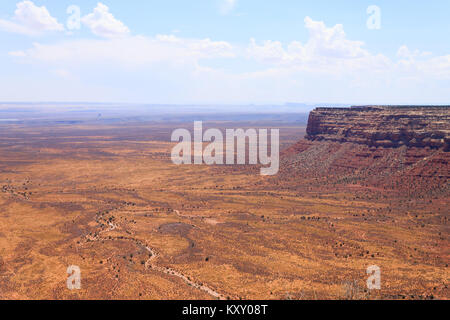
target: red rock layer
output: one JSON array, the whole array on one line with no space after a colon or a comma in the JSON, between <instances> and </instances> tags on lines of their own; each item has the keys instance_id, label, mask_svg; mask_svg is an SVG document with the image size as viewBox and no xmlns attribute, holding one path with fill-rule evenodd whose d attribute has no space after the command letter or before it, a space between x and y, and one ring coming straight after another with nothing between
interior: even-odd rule
<instances>
[{"instance_id":1,"label":"red rock layer","mask_svg":"<svg viewBox=\"0 0 450 320\"><path fill-rule=\"evenodd\" d=\"M351 142L370 146L397 147L404 145L411 147L449 148L450 142L450 106L432 107L401 107L371 106L369 107L335 108L318 108L310 113L306 139L313 141L322 140L342 142Z\"/></svg>"},{"instance_id":2,"label":"red rock layer","mask_svg":"<svg viewBox=\"0 0 450 320\"><path fill-rule=\"evenodd\" d=\"M360 185L396 190L402 190L412 195L424 193L441 194L450 194L449 138L450 128L450 107L359 107L344 109L318 108L310 114L306 138L283 152L280 171L280 175L288 178L293 176L320 180L327 184Z\"/></svg>"}]
</instances>

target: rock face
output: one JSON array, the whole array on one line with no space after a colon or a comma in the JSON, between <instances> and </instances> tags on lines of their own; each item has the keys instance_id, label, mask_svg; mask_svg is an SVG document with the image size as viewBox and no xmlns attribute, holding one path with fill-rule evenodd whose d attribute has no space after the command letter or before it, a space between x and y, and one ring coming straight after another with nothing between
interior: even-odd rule
<instances>
[{"instance_id":1,"label":"rock face","mask_svg":"<svg viewBox=\"0 0 450 320\"><path fill-rule=\"evenodd\" d=\"M357 188L362 186L379 190L387 190L412 197L425 195L449 197L450 191L450 150L449 146L450 134L450 107L413 107L369 106L367 107L339 108L317 108L310 114L306 137L283 151L280 164L280 179L288 181L298 179L307 180L312 183L337 186L348 185Z\"/></svg>"},{"instance_id":2,"label":"rock face","mask_svg":"<svg viewBox=\"0 0 450 320\"><path fill-rule=\"evenodd\" d=\"M425 147L450 149L450 106L365 106L363 107L341 108L318 108L311 112L308 123L306 140L315 141L321 141L348 142L366 145L372 147L399 147L403 146L423 148Z\"/></svg>"}]
</instances>

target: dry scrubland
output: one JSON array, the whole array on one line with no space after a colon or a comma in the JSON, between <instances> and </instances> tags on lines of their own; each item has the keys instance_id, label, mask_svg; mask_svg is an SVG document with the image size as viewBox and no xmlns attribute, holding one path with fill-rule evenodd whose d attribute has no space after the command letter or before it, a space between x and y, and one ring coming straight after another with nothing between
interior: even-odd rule
<instances>
[{"instance_id":1,"label":"dry scrubland","mask_svg":"<svg viewBox=\"0 0 450 320\"><path fill-rule=\"evenodd\" d=\"M138 123L123 125L70 125L40 126L2 125L0 131L0 299L11 299L312 299L448 299L449 259L449 195L446 191L430 196L416 196L387 188L373 188L349 181L334 183L311 176L296 174L286 166L277 177L260 177L258 168L250 166L176 166L170 163L170 132L180 124L167 125ZM365 291L366 267L377 264L381 269L382 291ZM282 148L294 144L305 131L305 127L281 126ZM77 265L81 267L82 290L69 291L66 287L68 265ZM211 125L235 128L245 125L229 123Z\"/></svg>"}]
</instances>

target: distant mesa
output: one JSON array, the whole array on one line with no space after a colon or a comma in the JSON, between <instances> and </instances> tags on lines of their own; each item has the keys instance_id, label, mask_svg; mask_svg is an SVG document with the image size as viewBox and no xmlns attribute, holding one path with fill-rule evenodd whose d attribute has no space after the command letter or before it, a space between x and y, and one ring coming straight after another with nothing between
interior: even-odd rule
<instances>
[{"instance_id":1,"label":"distant mesa","mask_svg":"<svg viewBox=\"0 0 450 320\"><path fill-rule=\"evenodd\" d=\"M449 151L450 139L450 106L361 106L348 108L317 108L310 113L308 123L306 140L315 141L323 141L349 142L378 147L399 147L405 145L409 147L417 147L444 148Z\"/></svg>"},{"instance_id":2,"label":"distant mesa","mask_svg":"<svg viewBox=\"0 0 450 320\"><path fill-rule=\"evenodd\" d=\"M364 106L347 108L316 108L310 114L305 138L283 151L280 166L281 179L309 179L337 185L345 184L360 185L392 190L402 190L416 197L418 193L447 194L450 190L450 165L450 106L410 106L406 107L394 106Z\"/></svg>"}]
</instances>

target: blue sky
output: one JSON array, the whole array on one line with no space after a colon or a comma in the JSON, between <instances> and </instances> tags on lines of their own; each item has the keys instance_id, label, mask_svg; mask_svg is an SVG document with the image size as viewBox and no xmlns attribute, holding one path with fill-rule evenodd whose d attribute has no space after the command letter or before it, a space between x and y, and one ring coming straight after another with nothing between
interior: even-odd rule
<instances>
[{"instance_id":1,"label":"blue sky","mask_svg":"<svg viewBox=\"0 0 450 320\"><path fill-rule=\"evenodd\" d=\"M0 101L67 101L226 104L254 103L321 102L359 104L442 104L450 102L450 2L446 0L417 1L293 0L226 0L160 1L82 0L34 1L2 0L0 4L0 72ZM76 5L80 10L79 28L72 28L68 23L67 7ZM376 5L380 19L367 11L367 7ZM379 22L379 28L370 29L367 20Z\"/></svg>"}]
</instances>

